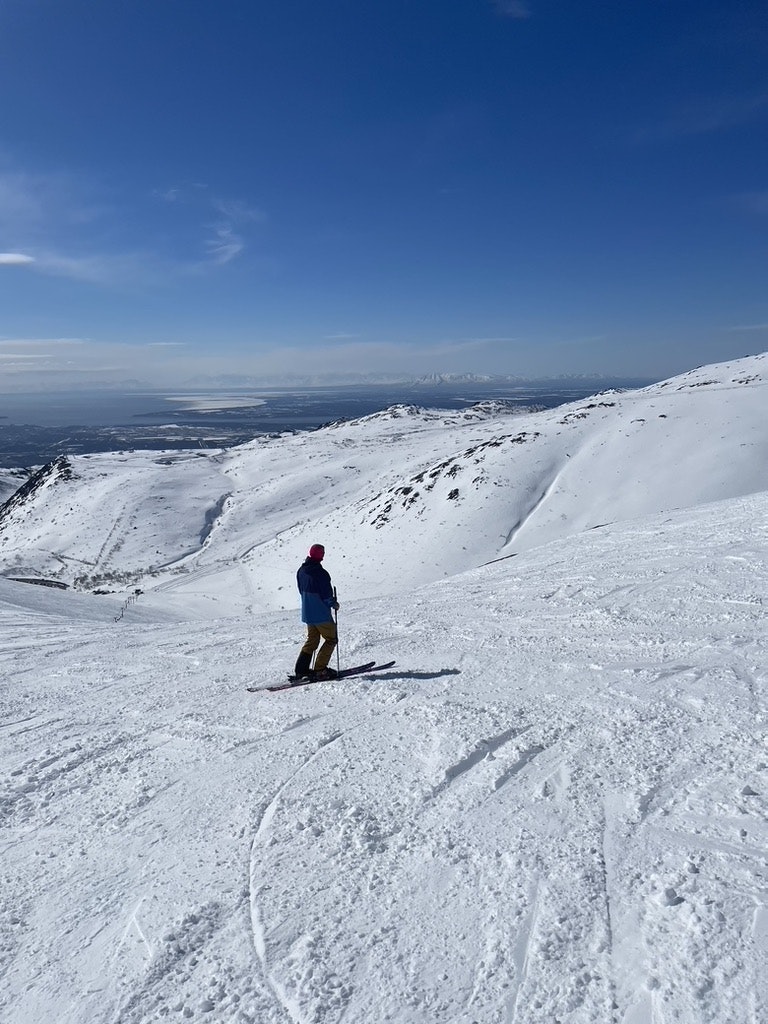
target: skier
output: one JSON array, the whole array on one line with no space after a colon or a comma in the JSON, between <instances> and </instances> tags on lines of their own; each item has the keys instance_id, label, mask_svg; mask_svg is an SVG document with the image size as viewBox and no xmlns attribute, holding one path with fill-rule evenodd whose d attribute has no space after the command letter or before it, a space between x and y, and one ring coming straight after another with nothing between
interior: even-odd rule
<instances>
[{"instance_id":1,"label":"skier","mask_svg":"<svg viewBox=\"0 0 768 1024\"><path fill-rule=\"evenodd\" d=\"M334 679L338 673L328 666L332 653L337 644L337 628L332 614L339 606L336 600L329 573L322 566L325 550L323 545L313 544L310 548L307 557L297 572L297 583L301 596L302 621L307 625L307 637L296 662L294 674L295 679ZM324 642L315 659L314 669L310 668L313 655L320 644L321 638Z\"/></svg>"}]
</instances>

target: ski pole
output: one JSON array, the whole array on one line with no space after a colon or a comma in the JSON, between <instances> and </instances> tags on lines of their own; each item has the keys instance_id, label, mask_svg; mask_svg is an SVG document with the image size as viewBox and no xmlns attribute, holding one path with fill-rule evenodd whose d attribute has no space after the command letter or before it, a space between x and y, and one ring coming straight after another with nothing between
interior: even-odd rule
<instances>
[{"instance_id":1,"label":"ski pole","mask_svg":"<svg viewBox=\"0 0 768 1024\"><path fill-rule=\"evenodd\" d=\"M334 619L336 627L337 637L336 649L337 657L337 674L340 673L340 654L339 647L338 624L338 609L337 606L334 610ZM337 604L337 594L335 586L333 589L334 603Z\"/></svg>"}]
</instances>

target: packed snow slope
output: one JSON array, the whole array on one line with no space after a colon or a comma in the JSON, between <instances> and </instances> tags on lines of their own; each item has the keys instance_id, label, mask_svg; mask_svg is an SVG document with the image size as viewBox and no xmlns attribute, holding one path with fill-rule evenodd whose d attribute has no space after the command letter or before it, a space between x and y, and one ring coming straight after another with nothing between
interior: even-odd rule
<instances>
[{"instance_id":1,"label":"packed snow slope","mask_svg":"<svg viewBox=\"0 0 768 1024\"><path fill-rule=\"evenodd\" d=\"M88 590L154 590L159 603L178 598L204 616L295 608L296 598L287 568L297 566L314 540L323 542L339 575L340 595L345 601L376 593L395 594L600 525L768 489L768 358L763 355L696 370L642 390L606 394L552 410L525 414L504 404L484 403L457 413L401 407L316 431L265 437L228 452L134 452L74 457L50 468L0 511L0 572L7 576L45 576Z\"/></svg>"},{"instance_id":2,"label":"packed snow slope","mask_svg":"<svg viewBox=\"0 0 768 1024\"><path fill-rule=\"evenodd\" d=\"M0 1002L3 1024L139 1024L192 1021L238 1024L754 1024L768 1020L768 758L766 725L768 550L768 494L762 493L590 530L415 591L343 605L342 663L395 657L398 666L382 674L270 694L244 688L281 679L295 657L302 633L294 611L184 623L181 597L161 614L151 603L63 592L0 580L0 772ZM400 566L380 565L387 591L401 587ZM444 547L463 543L447 532Z\"/></svg>"}]
</instances>

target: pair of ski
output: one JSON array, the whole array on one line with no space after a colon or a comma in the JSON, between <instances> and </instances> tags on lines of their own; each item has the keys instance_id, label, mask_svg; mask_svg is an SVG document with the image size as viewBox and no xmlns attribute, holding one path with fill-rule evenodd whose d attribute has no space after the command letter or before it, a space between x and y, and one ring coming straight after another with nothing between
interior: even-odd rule
<instances>
[{"instance_id":1,"label":"pair of ski","mask_svg":"<svg viewBox=\"0 0 768 1024\"><path fill-rule=\"evenodd\" d=\"M321 682L334 681L330 679L297 678L289 675L287 683L264 687L247 687L248 692L257 692L265 690L269 692L276 692L296 688ZM395 665L395 660L382 664L372 661L346 669L340 670L334 679L342 679L352 676L389 669Z\"/></svg>"}]
</instances>

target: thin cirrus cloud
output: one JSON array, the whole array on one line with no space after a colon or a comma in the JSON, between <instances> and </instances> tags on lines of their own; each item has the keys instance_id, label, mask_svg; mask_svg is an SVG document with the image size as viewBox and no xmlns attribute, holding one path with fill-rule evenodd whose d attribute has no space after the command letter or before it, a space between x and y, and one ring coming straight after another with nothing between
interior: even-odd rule
<instances>
[{"instance_id":1,"label":"thin cirrus cloud","mask_svg":"<svg viewBox=\"0 0 768 1024\"><path fill-rule=\"evenodd\" d=\"M211 197L209 188L204 182L169 186L163 189L155 189L152 193L153 199L178 210L186 210L195 216L198 212L204 216L208 236L202 245L207 257L202 261L190 261L186 267L179 266L191 272L203 270L208 266L223 266L233 261L245 251L248 243L246 237L249 226L264 223L267 219L265 212L239 200L224 199ZM208 219L212 210L216 219Z\"/></svg>"},{"instance_id":2,"label":"thin cirrus cloud","mask_svg":"<svg viewBox=\"0 0 768 1024\"><path fill-rule=\"evenodd\" d=\"M214 229L214 236L206 242L205 247L212 263L219 266L225 265L239 256L245 247L242 237L236 233L231 224L219 224Z\"/></svg>"},{"instance_id":3,"label":"thin cirrus cloud","mask_svg":"<svg viewBox=\"0 0 768 1024\"><path fill-rule=\"evenodd\" d=\"M85 339L61 337L63 338L0 338L0 359L8 359L31 360L47 358L53 355L70 354L89 344Z\"/></svg>"},{"instance_id":4,"label":"thin cirrus cloud","mask_svg":"<svg viewBox=\"0 0 768 1024\"><path fill-rule=\"evenodd\" d=\"M156 282L161 274L166 273L170 267L151 254L138 252L114 253L101 252L84 255L69 255L59 252L47 250L39 252L34 261L34 269L51 276L62 277L83 283L109 287L113 286L134 287Z\"/></svg>"},{"instance_id":5,"label":"thin cirrus cloud","mask_svg":"<svg viewBox=\"0 0 768 1024\"><path fill-rule=\"evenodd\" d=\"M248 224L263 223L266 219L264 212L239 201L215 200L213 204L214 208L221 216L212 226L213 236L207 240L205 247L212 263L219 266L227 264L239 256L247 248L242 232Z\"/></svg>"},{"instance_id":6,"label":"thin cirrus cloud","mask_svg":"<svg viewBox=\"0 0 768 1024\"><path fill-rule=\"evenodd\" d=\"M84 340L75 338L0 338L0 367L3 372L4 379L22 377L26 375L64 369L78 359L78 353L88 347Z\"/></svg>"},{"instance_id":7,"label":"thin cirrus cloud","mask_svg":"<svg viewBox=\"0 0 768 1024\"><path fill-rule=\"evenodd\" d=\"M62 173L38 174L0 168L0 228L8 236L26 239L26 249L36 242L43 242L64 233L73 234L109 217L114 211L111 193L96 183L85 183L70 175Z\"/></svg>"},{"instance_id":8,"label":"thin cirrus cloud","mask_svg":"<svg viewBox=\"0 0 768 1024\"><path fill-rule=\"evenodd\" d=\"M64 175L40 175L0 170L0 230L19 247L0 254L0 266L27 266L35 272L101 286L136 287L169 283L190 274L198 274L230 264L247 250L251 227L266 220L265 213L237 200L212 199L207 186L172 187L152 194L152 199L161 200L169 213L161 215L141 198L120 196L95 184ZM163 235L166 240L161 247L153 243L135 245L137 231L152 239ZM197 230L200 241L196 254L190 247L190 240ZM103 240L106 235L117 240L106 249Z\"/></svg>"},{"instance_id":9,"label":"thin cirrus cloud","mask_svg":"<svg viewBox=\"0 0 768 1024\"><path fill-rule=\"evenodd\" d=\"M39 380L42 375L72 382L88 379L100 374L109 379L120 379L139 368L151 377L154 372L159 372L170 362L175 364L182 360L186 346L184 342L154 342L143 344L120 342L106 342L89 339L69 338L2 338L0 342L0 365L3 380L18 388L22 382L32 383Z\"/></svg>"}]
</instances>

